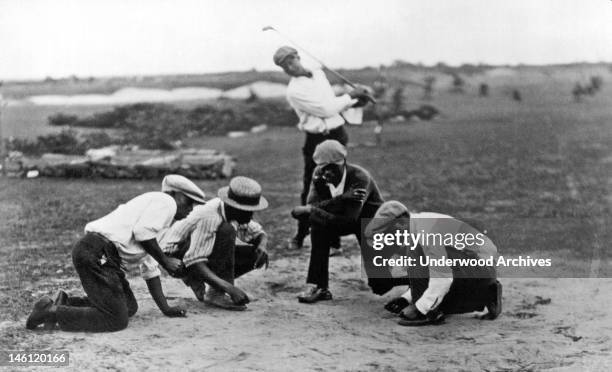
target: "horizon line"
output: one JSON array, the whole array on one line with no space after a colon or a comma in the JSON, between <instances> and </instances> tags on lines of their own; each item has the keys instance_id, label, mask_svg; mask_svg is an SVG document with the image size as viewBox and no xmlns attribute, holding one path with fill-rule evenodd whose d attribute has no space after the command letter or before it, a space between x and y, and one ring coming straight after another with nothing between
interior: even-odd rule
<instances>
[{"instance_id":1,"label":"horizon line","mask_svg":"<svg viewBox=\"0 0 612 372\"><path fill-rule=\"evenodd\" d=\"M22 77L12 78L0 77L0 90L3 84L18 83L30 83L43 82L49 79L57 81L68 80L76 78L80 80L95 79L115 79L136 78L159 77L186 76L197 76L214 75L231 74L255 72L258 73L283 73L281 69L275 70L260 70L254 67L253 68L241 70L225 70L202 72L164 72L145 74L132 73L118 74L83 75L73 74L59 76L49 75L42 77ZM397 62L406 65L430 69L440 68L442 65L449 68L460 68L470 66L486 68L498 68L502 67L509 68L532 67L559 67L577 65L612 65L612 61L581 61L565 62L543 63L523 63L491 64L483 62L473 63L469 62L465 62L458 64L451 64L441 61L431 64L426 64L419 62L414 62L398 59L388 64L381 64L377 66L347 67L335 67L332 69L344 71L356 71L366 69L394 68Z\"/></svg>"}]
</instances>

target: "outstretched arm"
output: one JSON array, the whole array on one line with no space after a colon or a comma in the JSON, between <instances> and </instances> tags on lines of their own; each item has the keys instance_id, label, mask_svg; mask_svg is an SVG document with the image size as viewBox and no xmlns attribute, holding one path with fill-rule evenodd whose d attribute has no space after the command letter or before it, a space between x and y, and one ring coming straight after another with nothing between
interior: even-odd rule
<instances>
[{"instance_id":1,"label":"outstretched arm","mask_svg":"<svg viewBox=\"0 0 612 372\"><path fill-rule=\"evenodd\" d=\"M146 280L147 286L151 295L158 307L164 315L171 317L186 317L186 310L178 305L173 307L168 305L167 300L163 292L160 278L161 277L157 276Z\"/></svg>"},{"instance_id":2,"label":"outstretched arm","mask_svg":"<svg viewBox=\"0 0 612 372\"><path fill-rule=\"evenodd\" d=\"M250 301L247 295L241 290L230 283L217 276L208 266L205 262L197 262L189 266L190 274L222 291L231 296L233 302L238 305L243 305L249 303Z\"/></svg>"}]
</instances>

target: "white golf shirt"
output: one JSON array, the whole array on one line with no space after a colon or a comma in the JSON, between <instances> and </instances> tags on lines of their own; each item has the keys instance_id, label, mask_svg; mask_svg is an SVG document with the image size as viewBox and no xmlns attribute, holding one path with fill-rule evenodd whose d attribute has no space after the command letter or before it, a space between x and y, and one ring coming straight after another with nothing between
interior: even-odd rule
<instances>
[{"instance_id":1,"label":"white golf shirt","mask_svg":"<svg viewBox=\"0 0 612 372\"><path fill-rule=\"evenodd\" d=\"M144 249L139 242L157 238L158 232L170 226L176 213L177 207L176 203L170 195L162 192L148 192L132 199L126 203L118 206L114 211L99 219L89 223L85 227L85 232L94 232L102 235L115 244L127 272L139 267L142 277L146 280L160 275L158 264Z\"/></svg>"},{"instance_id":2,"label":"white golf shirt","mask_svg":"<svg viewBox=\"0 0 612 372\"><path fill-rule=\"evenodd\" d=\"M288 85L286 93L287 100L295 111L299 119L298 129L310 133L324 133L336 128L344 124L345 120L341 115L346 110L351 108L358 101L347 94L336 96L327 78L322 70L318 69L312 71L312 77L301 76L297 77L292 77Z\"/></svg>"}]
</instances>

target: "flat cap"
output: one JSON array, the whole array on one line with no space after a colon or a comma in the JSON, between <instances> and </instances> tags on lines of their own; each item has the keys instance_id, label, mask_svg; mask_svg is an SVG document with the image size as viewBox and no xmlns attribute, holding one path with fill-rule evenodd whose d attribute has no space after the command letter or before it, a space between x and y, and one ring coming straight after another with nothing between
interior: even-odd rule
<instances>
[{"instance_id":1,"label":"flat cap","mask_svg":"<svg viewBox=\"0 0 612 372\"><path fill-rule=\"evenodd\" d=\"M317 146L314 152L313 157L313 161L318 165L324 165L334 163L338 163L342 162L346 159L347 153L346 148L342 144L335 140L325 140Z\"/></svg>"},{"instance_id":2,"label":"flat cap","mask_svg":"<svg viewBox=\"0 0 612 372\"><path fill-rule=\"evenodd\" d=\"M164 177L161 188L161 192L173 191L180 192L188 197L193 200L200 203L205 203L205 195L203 191L194 183L185 177L180 175L172 174Z\"/></svg>"},{"instance_id":3,"label":"flat cap","mask_svg":"<svg viewBox=\"0 0 612 372\"><path fill-rule=\"evenodd\" d=\"M366 238L371 238L376 233L385 231L398 221L406 223L409 221L410 213L406 206L398 201L392 200L383 203L365 228L364 234Z\"/></svg>"},{"instance_id":4,"label":"flat cap","mask_svg":"<svg viewBox=\"0 0 612 372\"><path fill-rule=\"evenodd\" d=\"M409 211L405 205L398 201L392 200L383 203L379 208L374 217L375 218L397 218L403 215L409 214Z\"/></svg>"},{"instance_id":5,"label":"flat cap","mask_svg":"<svg viewBox=\"0 0 612 372\"><path fill-rule=\"evenodd\" d=\"M281 65L285 59L291 55L297 55L298 51L294 48L289 46L281 46L275 53L273 57L273 60L276 65L281 66Z\"/></svg>"}]
</instances>

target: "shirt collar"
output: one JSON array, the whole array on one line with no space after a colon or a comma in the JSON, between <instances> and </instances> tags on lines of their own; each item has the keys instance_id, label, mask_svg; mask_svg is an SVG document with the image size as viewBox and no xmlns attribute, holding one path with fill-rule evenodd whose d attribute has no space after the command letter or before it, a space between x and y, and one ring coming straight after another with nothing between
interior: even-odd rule
<instances>
[{"instance_id":1,"label":"shirt collar","mask_svg":"<svg viewBox=\"0 0 612 372\"><path fill-rule=\"evenodd\" d=\"M331 196L333 197L341 195L344 191L346 178L347 173L346 166L344 166L343 175L339 184L336 186L330 183L328 186L330 190Z\"/></svg>"},{"instance_id":2,"label":"shirt collar","mask_svg":"<svg viewBox=\"0 0 612 372\"><path fill-rule=\"evenodd\" d=\"M226 218L224 205L223 201L220 200L219 203L219 213L223 220L223 221L227 222L227 218Z\"/></svg>"}]
</instances>

